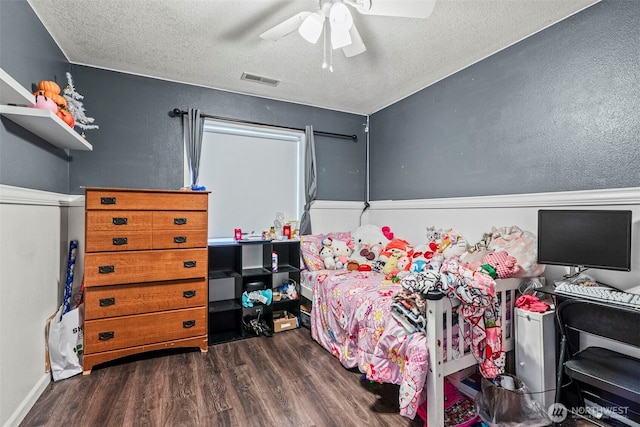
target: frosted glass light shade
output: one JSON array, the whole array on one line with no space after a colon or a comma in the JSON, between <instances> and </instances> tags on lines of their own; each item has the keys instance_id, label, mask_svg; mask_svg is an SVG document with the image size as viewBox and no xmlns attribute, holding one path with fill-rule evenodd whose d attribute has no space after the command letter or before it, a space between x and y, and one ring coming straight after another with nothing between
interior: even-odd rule
<instances>
[{"instance_id":1,"label":"frosted glass light shade","mask_svg":"<svg viewBox=\"0 0 640 427\"><path fill-rule=\"evenodd\" d=\"M337 29L347 31L350 29L353 24L353 19L349 9L345 4L341 3L334 3L331 7L329 14L329 19L333 30Z\"/></svg>"},{"instance_id":2,"label":"frosted glass light shade","mask_svg":"<svg viewBox=\"0 0 640 427\"><path fill-rule=\"evenodd\" d=\"M307 16L300 26L298 30L301 36L306 40L311 43L315 44L319 39L322 33L325 16L321 10L314 12Z\"/></svg>"},{"instance_id":3,"label":"frosted glass light shade","mask_svg":"<svg viewBox=\"0 0 640 427\"><path fill-rule=\"evenodd\" d=\"M332 28L331 33L331 44L334 49L342 48L351 44L352 40L348 30L339 29L341 30L336 30Z\"/></svg>"}]
</instances>

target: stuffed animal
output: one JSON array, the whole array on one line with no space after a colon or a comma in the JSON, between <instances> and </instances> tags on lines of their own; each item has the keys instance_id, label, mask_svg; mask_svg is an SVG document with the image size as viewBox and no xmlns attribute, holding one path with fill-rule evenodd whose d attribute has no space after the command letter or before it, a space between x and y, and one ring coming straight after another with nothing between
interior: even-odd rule
<instances>
[{"instance_id":1,"label":"stuffed animal","mask_svg":"<svg viewBox=\"0 0 640 427\"><path fill-rule=\"evenodd\" d=\"M56 114L58 110L58 105L50 98L40 95L35 95L35 104L30 105L32 108L45 109L49 110Z\"/></svg>"},{"instance_id":2,"label":"stuffed animal","mask_svg":"<svg viewBox=\"0 0 640 427\"><path fill-rule=\"evenodd\" d=\"M537 237L531 232L523 230L517 226L513 226L496 228L492 226L491 236L491 240L487 247L491 250L496 251L506 251L517 260L520 270L515 276L518 277L537 277L542 275L546 265L537 263Z\"/></svg>"},{"instance_id":3,"label":"stuffed animal","mask_svg":"<svg viewBox=\"0 0 640 427\"><path fill-rule=\"evenodd\" d=\"M411 259L409 256L405 255L399 258L397 266L401 271L409 271L409 270L411 266Z\"/></svg>"},{"instance_id":4,"label":"stuffed animal","mask_svg":"<svg viewBox=\"0 0 640 427\"><path fill-rule=\"evenodd\" d=\"M348 261L353 251L352 248L353 244L350 240L346 241L334 239L332 243L335 265L335 269L343 269L347 268Z\"/></svg>"},{"instance_id":5,"label":"stuffed animal","mask_svg":"<svg viewBox=\"0 0 640 427\"><path fill-rule=\"evenodd\" d=\"M427 242L433 242L438 243L442 238L442 230L440 229L436 229L435 226L429 226L431 227L427 227L427 229L426 238Z\"/></svg>"},{"instance_id":6,"label":"stuffed animal","mask_svg":"<svg viewBox=\"0 0 640 427\"><path fill-rule=\"evenodd\" d=\"M352 269L361 269L358 267L363 266L363 269L372 269L376 264L381 253L390 240L385 235L382 231L381 227L370 224L366 224L359 227L356 231L352 233L353 250L350 259Z\"/></svg>"},{"instance_id":7,"label":"stuffed animal","mask_svg":"<svg viewBox=\"0 0 640 427\"><path fill-rule=\"evenodd\" d=\"M384 252L380 254L380 259L386 262L382 271L386 274L390 273L393 269L398 268L398 262L402 257L411 255L413 251L411 244L406 240L398 238L393 238L387 245Z\"/></svg>"},{"instance_id":8,"label":"stuffed animal","mask_svg":"<svg viewBox=\"0 0 640 427\"><path fill-rule=\"evenodd\" d=\"M322 245L323 245L320 251L320 256L323 260L325 269L332 270L336 269L335 258L334 259L333 238L328 237L322 240Z\"/></svg>"},{"instance_id":9,"label":"stuffed animal","mask_svg":"<svg viewBox=\"0 0 640 427\"><path fill-rule=\"evenodd\" d=\"M427 269L430 260L431 260L438 249L437 245L433 242L431 242L427 245L420 245L416 246L411 255L411 265L409 269L411 272L416 273L421 272Z\"/></svg>"},{"instance_id":10,"label":"stuffed animal","mask_svg":"<svg viewBox=\"0 0 640 427\"><path fill-rule=\"evenodd\" d=\"M399 270L398 265L400 258L404 256L402 252L397 250L392 252L391 253L389 257L386 261L383 269L383 273L388 274L394 271L395 270Z\"/></svg>"},{"instance_id":11,"label":"stuffed animal","mask_svg":"<svg viewBox=\"0 0 640 427\"><path fill-rule=\"evenodd\" d=\"M520 269L517 263L517 259L515 257L511 256L505 251L501 251L497 252L492 252L487 254L483 259L483 265L490 265L495 271L498 278L503 279L511 277L517 274Z\"/></svg>"},{"instance_id":12,"label":"stuffed animal","mask_svg":"<svg viewBox=\"0 0 640 427\"><path fill-rule=\"evenodd\" d=\"M444 232L442 240L443 242L442 246L439 251L443 253L445 259L453 256L460 255L466 252L468 247L467 240L460 234L453 229L449 229Z\"/></svg>"}]
</instances>

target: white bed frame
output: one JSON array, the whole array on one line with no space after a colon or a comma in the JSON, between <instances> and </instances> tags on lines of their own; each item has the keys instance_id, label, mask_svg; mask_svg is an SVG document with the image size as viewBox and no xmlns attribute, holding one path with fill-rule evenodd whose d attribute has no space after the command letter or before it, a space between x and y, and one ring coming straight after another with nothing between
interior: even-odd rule
<instances>
[{"instance_id":1,"label":"white bed frame","mask_svg":"<svg viewBox=\"0 0 640 427\"><path fill-rule=\"evenodd\" d=\"M446 325L455 325L452 315L453 309L461 303L449 298L444 298L437 301L428 301L427 308L427 338L429 353L429 373L426 380L427 398L427 425L432 426L444 426L444 377L475 365L477 361L469 351L464 352L465 343L463 339L458 340L459 359L454 359L452 332L453 328L449 326L445 332L443 320L446 316ZM516 297L516 291L522 279L502 279L496 281L496 295L500 295L500 309L502 333L504 352L514 350L514 314L513 310ZM459 333L463 334L464 328L462 316L458 316ZM446 341L446 360L444 356L444 345Z\"/></svg>"},{"instance_id":2,"label":"white bed frame","mask_svg":"<svg viewBox=\"0 0 640 427\"><path fill-rule=\"evenodd\" d=\"M454 310L460 303L450 298L427 302L427 340L429 359L429 373L426 380L427 397L427 425L432 426L444 426L444 377L476 365L477 361L469 351L464 351L465 343L462 339L458 339L458 359L454 359L452 331L454 327L449 327L444 331L444 321L448 325L455 325L452 314ZM496 294L500 296L500 308L502 333L504 352L514 350L514 314L513 310L516 297L516 291L522 279L502 279L496 281ZM312 300L312 289L301 285L301 296ZM464 332L463 317L457 316L460 334ZM446 341L446 358L444 358L444 345Z\"/></svg>"}]
</instances>

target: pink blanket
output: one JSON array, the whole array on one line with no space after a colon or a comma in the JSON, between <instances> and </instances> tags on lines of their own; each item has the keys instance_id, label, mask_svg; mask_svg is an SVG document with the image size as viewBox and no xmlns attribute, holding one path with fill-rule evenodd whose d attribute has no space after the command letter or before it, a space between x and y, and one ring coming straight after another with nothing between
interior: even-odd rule
<instances>
[{"instance_id":1,"label":"pink blanket","mask_svg":"<svg viewBox=\"0 0 640 427\"><path fill-rule=\"evenodd\" d=\"M311 315L311 326L312 337L326 349L338 358L346 368L357 367L369 380L400 385L400 413L404 416L413 419L420 403L428 369L428 357L426 336L422 333L409 334L391 314L390 309L393 295L400 291L402 285L385 281L383 273L340 270L324 270L313 272L304 272L305 279L313 281L313 309Z\"/></svg>"}]
</instances>

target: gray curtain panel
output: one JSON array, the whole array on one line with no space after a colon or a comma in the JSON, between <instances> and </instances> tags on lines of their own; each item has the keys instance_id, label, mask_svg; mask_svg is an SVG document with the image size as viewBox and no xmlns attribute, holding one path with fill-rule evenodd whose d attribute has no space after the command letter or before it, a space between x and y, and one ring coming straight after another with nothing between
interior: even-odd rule
<instances>
[{"instance_id":1,"label":"gray curtain panel","mask_svg":"<svg viewBox=\"0 0 640 427\"><path fill-rule=\"evenodd\" d=\"M198 180L200 159L203 135L204 121L200 114L200 110L191 108L187 112L183 117L184 135L184 139L189 170L191 188L194 189L198 186Z\"/></svg>"},{"instance_id":2,"label":"gray curtain panel","mask_svg":"<svg viewBox=\"0 0 640 427\"><path fill-rule=\"evenodd\" d=\"M300 235L307 235L312 233L310 211L311 203L316 199L317 189L317 175L315 149L314 135L312 126L308 125L305 129L305 199L304 211L301 218L299 232Z\"/></svg>"}]
</instances>

